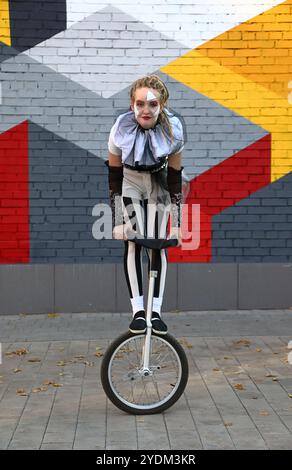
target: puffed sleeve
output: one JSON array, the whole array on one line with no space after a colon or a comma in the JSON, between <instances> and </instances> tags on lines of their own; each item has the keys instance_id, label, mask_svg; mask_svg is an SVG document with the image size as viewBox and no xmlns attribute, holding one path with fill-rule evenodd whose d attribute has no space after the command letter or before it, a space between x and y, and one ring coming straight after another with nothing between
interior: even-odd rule
<instances>
[{"instance_id":1,"label":"puffed sleeve","mask_svg":"<svg viewBox=\"0 0 292 470\"><path fill-rule=\"evenodd\" d=\"M122 150L114 144L113 136L116 130L117 122L112 126L109 136L108 143L108 149L112 154L120 156L121 154L122 156Z\"/></svg>"},{"instance_id":2,"label":"puffed sleeve","mask_svg":"<svg viewBox=\"0 0 292 470\"><path fill-rule=\"evenodd\" d=\"M177 116L173 116L172 121L171 119L173 133L174 137L174 142L173 147L171 151L171 154L179 153L183 150L185 143L183 126L181 121Z\"/></svg>"}]
</instances>

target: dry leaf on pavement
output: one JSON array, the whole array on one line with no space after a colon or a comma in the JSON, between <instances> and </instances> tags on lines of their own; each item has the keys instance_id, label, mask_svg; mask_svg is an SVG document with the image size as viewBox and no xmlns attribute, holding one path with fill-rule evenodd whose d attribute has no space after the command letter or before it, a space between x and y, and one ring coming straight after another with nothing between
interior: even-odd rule
<instances>
[{"instance_id":1,"label":"dry leaf on pavement","mask_svg":"<svg viewBox=\"0 0 292 470\"><path fill-rule=\"evenodd\" d=\"M193 345L184 338L183 338L179 340L179 343L184 347L188 349L194 348L193 347Z\"/></svg>"},{"instance_id":2,"label":"dry leaf on pavement","mask_svg":"<svg viewBox=\"0 0 292 470\"><path fill-rule=\"evenodd\" d=\"M245 387L242 385L244 384L238 383L234 385L234 388L238 390L245 390Z\"/></svg>"},{"instance_id":3,"label":"dry leaf on pavement","mask_svg":"<svg viewBox=\"0 0 292 470\"><path fill-rule=\"evenodd\" d=\"M28 393L23 389L17 389L17 395L22 396L28 396Z\"/></svg>"},{"instance_id":4,"label":"dry leaf on pavement","mask_svg":"<svg viewBox=\"0 0 292 470\"><path fill-rule=\"evenodd\" d=\"M20 349L13 351L7 352L6 351L5 356L11 357L17 355L19 356L27 354L29 351L27 349L23 348L21 349Z\"/></svg>"},{"instance_id":5,"label":"dry leaf on pavement","mask_svg":"<svg viewBox=\"0 0 292 470\"><path fill-rule=\"evenodd\" d=\"M248 347L251 343L251 341L244 339L242 339L238 341L234 341L233 344L242 345L246 347Z\"/></svg>"}]
</instances>

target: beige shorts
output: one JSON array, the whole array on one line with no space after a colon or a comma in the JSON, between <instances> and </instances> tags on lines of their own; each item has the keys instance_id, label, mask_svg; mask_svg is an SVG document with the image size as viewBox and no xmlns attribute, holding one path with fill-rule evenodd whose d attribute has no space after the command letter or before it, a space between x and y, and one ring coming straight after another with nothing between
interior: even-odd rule
<instances>
[{"instance_id":1,"label":"beige shorts","mask_svg":"<svg viewBox=\"0 0 292 470\"><path fill-rule=\"evenodd\" d=\"M165 238L167 234L167 226L169 218L171 201L169 192L159 183L156 174L145 171L132 170L124 166L123 171L122 198L131 198L133 207L131 214L135 211L136 221L136 227L131 224L132 228L136 228L138 233L144 236L156 238ZM129 223L129 207L126 208L123 199L123 211L125 223ZM143 202L147 199L147 209ZM147 222L145 224L145 212L146 210Z\"/></svg>"}]
</instances>

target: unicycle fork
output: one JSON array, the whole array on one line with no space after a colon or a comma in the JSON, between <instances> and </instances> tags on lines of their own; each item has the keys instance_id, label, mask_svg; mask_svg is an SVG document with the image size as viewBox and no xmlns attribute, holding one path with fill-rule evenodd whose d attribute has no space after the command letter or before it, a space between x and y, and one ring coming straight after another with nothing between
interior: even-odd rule
<instances>
[{"instance_id":1,"label":"unicycle fork","mask_svg":"<svg viewBox=\"0 0 292 470\"><path fill-rule=\"evenodd\" d=\"M155 279L158 275L158 271L154 269L150 269L149 278L148 299L147 299L146 322L146 330L145 341L143 349L142 357L143 367L143 376L147 376L151 374L151 371L149 367L149 362L151 345L152 325L151 321L153 301Z\"/></svg>"}]
</instances>

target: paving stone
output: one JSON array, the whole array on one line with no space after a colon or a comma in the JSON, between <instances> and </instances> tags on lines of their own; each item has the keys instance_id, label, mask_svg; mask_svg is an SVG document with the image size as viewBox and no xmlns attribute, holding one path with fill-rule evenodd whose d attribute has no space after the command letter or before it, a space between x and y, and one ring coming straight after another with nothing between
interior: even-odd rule
<instances>
[{"instance_id":1,"label":"paving stone","mask_svg":"<svg viewBox=\"0 0 292 470\"><path fill-rule=\"evenodd\" d=\"M129 314L63 314L53 319L46 315L0 316L0 334L2 339L3 361L0 370L0 449L38 449L47 450L70 449L119 450L126 449L155 450L180 449L186 450L207 449L292 449L292 386L292 366L287 361L289 335L281 335L285 329L289 332L292 326L291 311L264 311L253 311L166 313L170 330L182 343L188 357L190 372L188 384L184 393L178 402L162 414L142 416L129 415L118 409L106 398L100 382L100 367L105 350L114 338L128 327ZM21 349L28 351L21 355ZM23 397L18 391L24 390ZM15 353L7 356L6 352Z\"/></svg>"}]
</instances>

